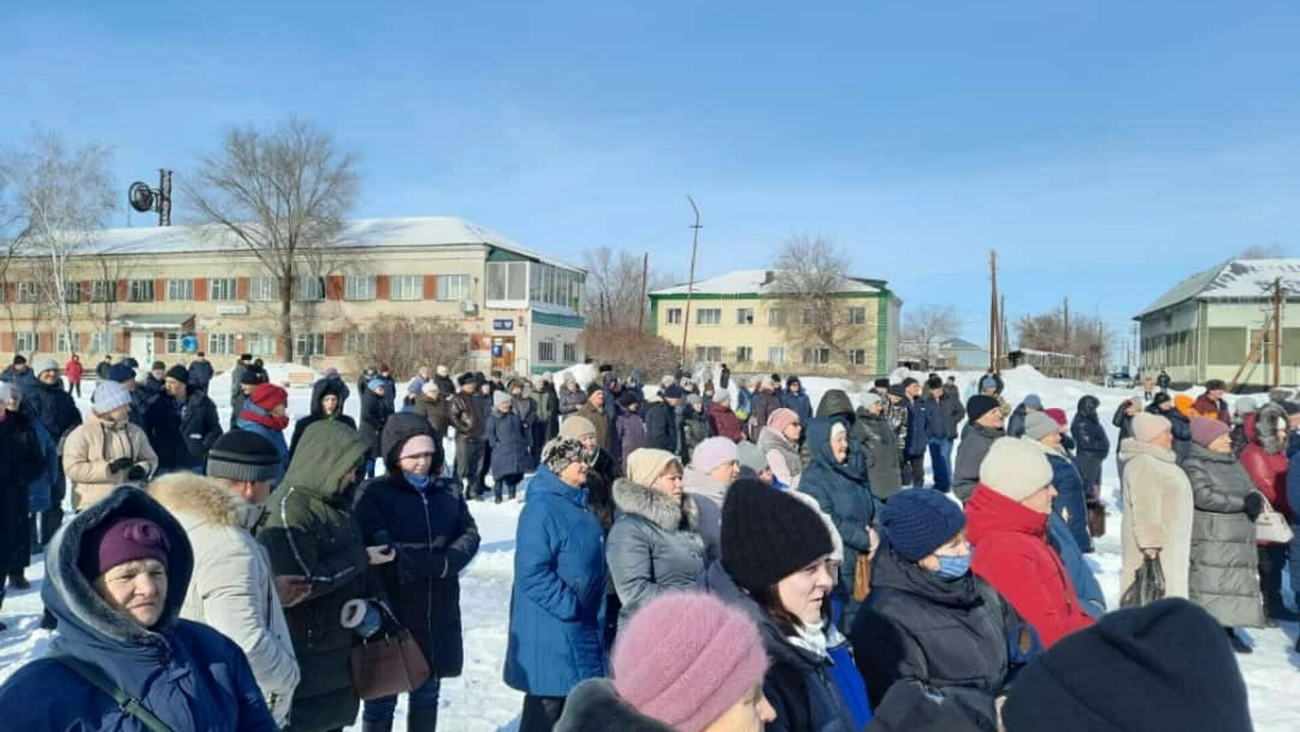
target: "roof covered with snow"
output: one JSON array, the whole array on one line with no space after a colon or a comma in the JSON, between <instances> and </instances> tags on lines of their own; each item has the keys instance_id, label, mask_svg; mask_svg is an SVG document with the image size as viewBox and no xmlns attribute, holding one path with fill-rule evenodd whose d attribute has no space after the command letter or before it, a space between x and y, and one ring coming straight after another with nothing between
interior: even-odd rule
<instances>
[{"instance_id":1,"label":"roof covered with snow","mask_svg":"<svg viewBox=\"0 0 1300 732\"><path fill-rule=\"evenodd\" d=\"M1281 278L1283 286L1294 292L1300 292L1300 259L1245 259L1228 261L1192 275L1176 285L1137 314L1134 319L1140 319L1146 315L1178 305L1189 300L1267 300L1270 296L1268 289L1276 279Z\"/></svg>"},{"instance_id":2,"label":"roof covered with snow","mask_svg":"<svg viewBox=\"0 0 1300 732\"><path fill-rule=\"evenodd\" d=\"M373 247L418 248L483 245L508 251L527 258L577 271L584 269L524 247L496 232L464 219L453 217L411 217L405 218L358 219L349 222L338 244L339 248L368 248ZM97 234L90 243L90 254L138 254L228 251L245 249L245 245L224 228L210 225L191 225L168 227L140 227L107 229Z\"/></svg>"},{"instance_id":3,"label":"roof covered with snow","mask_svg":"<svg viewBox=\"0 0 1300 732\"><path fill-rule=\"evenodd\" d=\"M983 346L971 342L958 337L954 337L940 342L940 348L957 349L971 349L984 350Z\"/></svg>"},{"instance_id":4,"label":"roof covered with snow","mask_svg":"<svg viewBox=\"0 0 1300 732\"><path fill-rule=\"evenodd\" d=\"M711 295L779 295L783 289L777 281L778 271L761 270L739 270L695 282L689 291L694 294ZM885 285L885 281L843 276L835 292L868 294L881 292ZM688 283L651 291L650 296L665 296L686 295L688 291Z\"/></svg>"}]
</instances>

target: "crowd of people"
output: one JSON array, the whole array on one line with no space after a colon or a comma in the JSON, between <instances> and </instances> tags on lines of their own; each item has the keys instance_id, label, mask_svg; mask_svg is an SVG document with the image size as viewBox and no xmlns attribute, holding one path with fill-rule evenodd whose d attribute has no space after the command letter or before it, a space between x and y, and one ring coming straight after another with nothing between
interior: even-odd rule
<instances>
[{"instance_id":1,"label":"crowd of people","mask_svg":"<svg viewBox=\"0 0 1300 732\"><path fill-rule=\"evenodd\" d=\"M407 640L428 671L413 675L401 658L409 730L436 730L443 682L465 666L459 576L480 548L471 500L525 500L517 525L504 683L523 693L520 732L605 730L782 731L1074 730L1099 717L1114 729L1249 730L1245 688L1231 651L1250 648L1234 629L1291 618L1279 592L1287 545L1255 546L1255 519L1272 509L1295 522L1286 501L1289 434L1300 422L1282 398L1234 421L1214 387L1183 412L1158 393L1131 398L1119 410L1125 586L1146 558L1162 564L1170 599L1110 612L1085 557L1105 528L1100 469L1112 451L1093 396L1083 396L1072 419L1031 394L1012 411L996 373L982 378L965 401L955 378L880 380L857 398L831 388L815 404L797 377L695 379L675 373L648 387L637 370L622 378L608 365L584 388L573 375L524 377L420 368L402 392L385 364L361 372L359 420L342 413L352 388L332 369L312 385L310 411L288 432L287 394L247 355L231 372L231 422L224 431L208 393L213 371L201 356L185 366L156 363L140 384L128 359L103 366L84 422L54 362L16 363L0 380L0 428L11 482L26 500L3 519L25 535L5 548L12 568L45 545L47 626L58 628L50 656L21 667L0 689L0 702L23 729L242 729L339 730L361 720L363 730L392 730L397 696L367 691L357 654L378 639ZM55 513L64 474L72 482L74 514L59 531ZM1184 416L1188 446L1176 450Z\"/></svg>"}]
</instances>

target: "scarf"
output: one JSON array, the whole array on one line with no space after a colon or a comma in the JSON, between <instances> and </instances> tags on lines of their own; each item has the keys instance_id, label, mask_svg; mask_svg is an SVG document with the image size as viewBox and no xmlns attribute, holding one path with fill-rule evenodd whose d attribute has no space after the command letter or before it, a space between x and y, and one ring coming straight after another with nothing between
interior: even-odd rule
<instances>
[{"instance_id":1,"label":"scarf","mask_svg":"<svg viewBox=\"0 0 1300 732\"><path fill-rule=\"evenodd\" d=\"M288 415L273 416L257 405L249 403L245 405L238 418L260 425L276 432L281 432L286 429L289 423Z\"/></svg>"},{"instance_id":2,"label":"scarf","mask_svg":"<svg viewBox=\"0 0 1300 732\"><path fill-rule=\"evenodd\" d=\"M786 639L793 645L813 653L820 658L829 658L828 647L829 643L826 633L821 626L811 626L801 623L796 628L795 635L790 636Z\"/></svg>"}]
</instances>

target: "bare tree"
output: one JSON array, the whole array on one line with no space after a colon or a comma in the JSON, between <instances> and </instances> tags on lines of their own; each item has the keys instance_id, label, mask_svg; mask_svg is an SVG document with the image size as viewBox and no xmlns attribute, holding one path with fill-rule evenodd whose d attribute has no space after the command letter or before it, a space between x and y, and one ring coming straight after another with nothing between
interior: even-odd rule
<instances>
[{"instance_id":1,"label":"bare tree","mask_svg":"<svg viewBox=\"0 0 1300 732\"><path fill-rule=\"evenodd\" d=\"M924 362L924 368L931 368L929 361L932 354L932 346L937 341L953 337L957 334L959 321L955 309L950 305L923 305L905 312L902 328L902 341L915 345Z\"/></svg>"},{"instance_id":2,"label":"bare tree","mask_svg":"<svg viewBox=\"0 0 1300 732\"><path fill-rule=\"evenodd\" d=\"M368 343L368 347L355 355L369 361L359 366L387 363L394 374L404 377L414 374L420 366L445 365L455 373L466 366L468 358L468 343L466 333L452 320L439 317L414 318L404 315L384 315L377 318L364 328L354 324L349 328L348 333L365 336L357 340Z\"/></svg>"},{"instance_id":3,"label":"bare tree","mask_svg":"<svg viewBox=\"0 0 1300 732\"><path fill-rule=\"evenodd\" d=\"M850 269L848 258L838 246L822 236L801 236L790 237L783 245L774 263L773 293L778 307L782 310L784 338L787 344L804 351L811 349L826 349L852 366L852 360L845 358L850 351L868 347L875 332L874 324L869 323L864 307L844 307L843 293L852 292L859 283L846 274ZM804 358L805 362L817 363L819 359Z\"/></svg>"},{"instance_id":4,"label":"bare tree","mask_svg":"<svg viewBox=\"0 0 1300 732\"><path fill-rule=\"evenodd\" d=\"M1239 253L1235 259L1252 260L1285 258L1287 255L1285 250L1280 243L1275 242L1268 245L1256 245L1248 247Z\"/></svg>"},{"instance_id":5,"label":"bare tree","mask_svg":"<svg viewBox=\"0 0 1300 732\"><path fill-rule=\"evenodd\" d=\"M649 300L642 296L643 274L645 267L643 256L624 250L616 251L606 245L584 252L583 259L588 272L585 284L587 292L583 301L584 313L590 325L601 327L635 328L640 324L648 325ZM670 285L672 279L661 270L650 268L644 287L647 292Z\"/></svg>"},{"instance_id":6,"label":"bare tree","mask_svg":"<svg viewBox=\"0 0 1300 732\"><path fill-rule=\"evenodd\" d=\"M1065 315L1060 307L1048 312L1022 316L1015 326L1020 347L1081 357L1086 372L1096 375L1102 374L1109 360L1111 335L1104 322L1095 316L1071 313L1067 338Z\"/></svg>"},{"instance_id":7,"label":"bare tree","mask_svg":"<svg viewBox=\"0 0 1300 732\"><path fill-rule=\"evenodd\" d=\"M619 373L627 373L633 369L640 369L646 374L659 374L672 373L676 370L680 356L678 347L665 339L636 328L634 323L633 327L589 325L578 337L587 356L595 362L612 364Z\"/></svg>"},{"instance_id":8,"label":"bare tree","mask_svg":"<svg viewBox=\"0 0 1300 732\"><path fill-rule=\"evenodd\" d=\"M286 361L294 360L294 326L293 313L298 276L322 278L330 273L330 252L343 243L348 215L354 210L360 189L354 154L340 149L331 135L309 122L293 118L270 131L249 127L231 129L226 135L218 152L201 158L198 170L185 189L202 220L211 225L211 235L231 237L254 254L271 276L278 278L278 335Z\"/></svg>"},{"instance_id":9,"label":"bare tree","mask_svg":"<svg viewBox=\"0 0 1300 732\"><path fill-rule=\"evenodd\" d=\"M31 257L40 301L57 317L60 331L70 342L72 337L72 306L81 300L80 282L70 277L69 266L77 255L84 253L98 235L115 206L110 174L111 154L107 147L93 143L78 147L68 145L58 133L37 131L22 147L8 151L0 162L0 175L12 189L11 217L15 217L16 239L9 247L10 258L21 249L23 255Z\"/></svg>"}]
</instances>

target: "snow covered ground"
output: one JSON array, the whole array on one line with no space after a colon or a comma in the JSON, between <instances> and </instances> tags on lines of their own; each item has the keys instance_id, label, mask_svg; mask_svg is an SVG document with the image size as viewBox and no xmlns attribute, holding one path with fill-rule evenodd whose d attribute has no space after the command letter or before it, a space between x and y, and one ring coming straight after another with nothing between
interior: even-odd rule
<instances>
[{"instance_id":1,"label":"snow covered ground","mask_svg":"<svg viewBox=\"0 0 1300 732\"><path fill-rule=\"evenodd\" d=\"M521 505L509 503L500 506L476 503L471 506L482 535L482 550L461 578L466 657L463 677L443 683L441 720L443 729L471 732L515 730L522 696L504 685L501 674L508 633L507 624L514 551L514 532ZM1259 732L1288 732L1295 729L1300 713L1300 656L1291 652L1298 630L1296 624L1285 624L1279 629L1248 631L1256 652L1238 658L1249 688L1255 727ZM43 570L39 558L28 574L34 589L20 593L10 591L0 616L11 628L0 636L0 682L22 664L43 654L49 642L49 633L38 629L41 607L39 592ZM1117 437L1108 420L1120 402L1134 392L1100 388L1074 381L1050 379L1027 367L1005 373L1005 397L1013 406L1031 392L1039 395L1046 406L1064 408L1072 417L1079 397L1091 393L1101 400L1102 423ZM1113 459L1107 461L1104 474L1105 496L1109 508L1107 536L1099 540L1097 554L1090 556L1112 608L1118 605L1120 560L1118 480ZM803 381L815 404L827 388L845 388L857 403L858 390L870 387L832 379L808 378ZM309 388L290 389L290 413L300 417L308 413ZM957 373L964 394L970 392L979 373ZM224 425L228 416L228 391L215 389ZM355 415L358 404L355 394L349 401L346 411ZM405 699L399 703L398 728L403 725ZM90 389L81 405L88 409Z\"/></svg>"}]
</instances>

